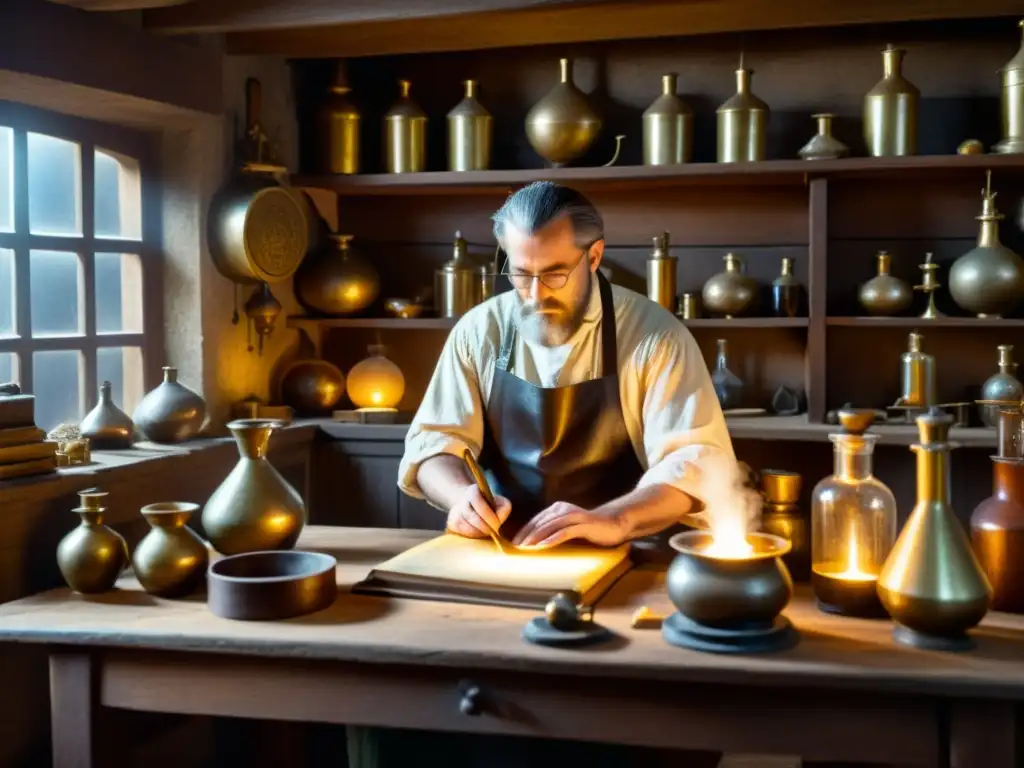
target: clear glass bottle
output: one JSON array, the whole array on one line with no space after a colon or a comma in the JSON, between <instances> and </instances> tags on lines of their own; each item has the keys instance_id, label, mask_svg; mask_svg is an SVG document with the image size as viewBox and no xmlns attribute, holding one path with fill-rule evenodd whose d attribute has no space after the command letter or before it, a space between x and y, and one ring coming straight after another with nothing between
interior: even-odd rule
<instances>
[{"instance_id":1,"label":"clear glass bottle","mask_svg":"<svg viewBox=\"0 0 1024 768\"><path fill-rule=\"evenodd\" d=\"M874 418L874 411L844 409L838 414L843 431L829 435L834 445L834 474L820 481L812 492L811 528L812 532L812 587L820 609L825 612L849 616L869 617L885 615L876 591L877 579L897 537L897 509L893 492L872 474L872 456L877 435L865 433Z\"/></svg>"}]
</instances>

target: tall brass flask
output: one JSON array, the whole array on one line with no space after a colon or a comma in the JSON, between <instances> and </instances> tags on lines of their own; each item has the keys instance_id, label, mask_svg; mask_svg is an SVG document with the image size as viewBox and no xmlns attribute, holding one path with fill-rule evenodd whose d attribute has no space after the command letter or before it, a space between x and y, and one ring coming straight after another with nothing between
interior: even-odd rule
<instances>
[{"instance_id":1,"label":"tall brass flask","mask_svg":"<svg viewBox=\"0 0 1024 768\"><path fill-rule=\"evenodd\" d=\"M648 108L643 114L643 150L644 164L649 166L682 164L690 161L692 152L694 115L692 109L676 95L678 76L673 73L662 75L662 93Z\"/></svg>"},{"instance_id":2,"label":"tall brass flask","mask_svg":"<svg viewBox=\"0 0 1024 768\"><path fill-rule=\"evenodd\" d=\"M1024 153L1024 38L1022 38L1022 45L1018 52L1001 70L1001 89L1002 139L992 148L996 153L1011 154ZM1024 33L1024 19L1018 23Z\"/></svg>"},{"instance_id":3,"label":"tall brass flask","mask_svg":"<svg viewBox=\"0 0 1024 768\"><path fill-rule=\"evenodd\" d=\"M320 149L318 161L323 172L339 174L357 174L359 170L360 136L360 113L349 97L352 89L348 86L344 63L339 61L336 67L333 81L323 102L318 109L316 117Z\"/></svg>"},{"instance_id":4,"label":"tall brass flask","mask_svg":"<svg viewBox=\"0 0 1024 768\"><path fill-rule=\"evenodd\" d=\"M560 62L560 82L546 95L531 108L526 119L526 132L530 144L539 155L557 167L564 165L584 154L598 136L602 125L601 120L591 107L586 97L573 83L571 61L564 57Z\"/></svg>"},{"instance_id":5,"label":"tall brass flask","mask_svg":"<svg viewBox=\"0 0 1024 768\"><path fill-rule=\"evenodd\" d=\"M493 119L491 113L476 99L477 83L473 80L465 80L464 85L464 97L448 114L448 170L454 171L486 170L490 167Z\"/></svg>"},{"instance_id":6,"label":"tall brass flask","mask_svg":"<svg viewBox=\"0 0 1024 768\"><path fill-rule=\"evenodd\" d=\"M926 409L936 404L935 383L935 360L933 356L922 351L923 336L916 332L911 332L908 337L908 350L901 355L901 369L902 393L895 405L907 407Z\"/></svg>"},{"instance_id":7,"label":"tall brass flask","mask_svg":"<svg viewBox=\"0 0 1024 768\"><path fill-rule=\"evenodd\" d=\"M435 272L434 287L435 310L438 316L444 318L458 318L482 300L488 272L488 267L476 265L469 257L467 243L460 233L456 231L453 250L453 257Z\"/></svg>"},{"instance_id":8,"label":"tall brass flask","mask_svg":"<svg viewBox=\"0 0 1024 768\"><path fill-rule=\"evenodd\" d=\"M743 68L741 58L741 66L736 71L737 92L717 109L717 161L723 163L760 161L766 159L766 131L770 112L767 104L751 92L751 82L753 71Z\"/></svg>"},{"instance_id":9,"label":"tall brass flask","mask_svg":"<svg viewBox=\"0 0 1024 768\"><path fill-rule=\"evenodd\" d=\"M995 207L996 193L991 191L991 171L986 171L986 187L983 191L983 209L977 220L981 222L976 246L954 262L949 273L949 288L951 296L958 306L981 317L999 317L1012 311L1024 293L1024 264L1018 255L1001 243L999 236L999 223L1004 217Z\"/></svg>"},{"instance_id":10,"label":"tall brass flask","mask_svg":"<svg viewBox=\"0 0 1024 768\"><path fill-rule=\"evenodd\" d=\"M651 255L647 261L647 297L671 312L675 309L676 297L676 279L677 259L670 254L670 236L667 231L661 235L653 238L654 247Z\"/></svg>"},{"instance_id":11,"label":"tall brass flask","mask_svg":"<svg viewBox=\"0 0 1024 768\"><path fill-rule=\"evenodd\" d=\"M427 116L423 111L410 97L411 82L405 80L399 80L400 98L388 112L385 118L385 165L388 173L404 173L424 171L426 166L426 134Z\"/></svg>"},{"instance_id":12,"label":"tall brass flask","mask_svg":"<svg viewBox=\"0 0 1024 768\"><path fill-rule=\"evenodd\" d=\"M936 408L917 418L920 442L910 448L917 454L917 502L883 568L878 581L878 593L883 606L897 623L893 638L901 643L936 650L961 650L973 647L966 631L977 625L987 612L992 598L992 587L971 547L971 543L950 505L950 446L948 438L952 417Z\"/></svg>"},{"instance_id":13,"label":"tall brass flask","mask_svg":"<svg viewBox=\"0 0 1024 768\"><path fill-rule=\"evenodd\" d=\"M902 75L901 68L905 51L889 44L883 52L884 77L865 95L863 120L864 136L869 155L875 157L912 155L916 153L918 103L920 91Z\"/></svg>"}]
</instances>

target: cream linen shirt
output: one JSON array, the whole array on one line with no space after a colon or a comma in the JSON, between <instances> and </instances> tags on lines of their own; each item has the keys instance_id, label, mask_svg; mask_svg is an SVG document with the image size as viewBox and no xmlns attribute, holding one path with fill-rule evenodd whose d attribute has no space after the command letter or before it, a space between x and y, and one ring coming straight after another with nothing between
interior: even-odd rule
<instances>
[{"instance_id":1,"label":"cream linen shirt","mask_svg":"<svg viewBox=\"0 0 1024 768\"><path fill-rule=\"evenodd\" d=\"M637 487L666 483L699 499L700 462L710 455L734 457L732 445L708 370L693 336L676 317L656 303L628 289L612 285L617 337L619 390L624 421L635 452L644 473ZM484 440L484 417L504 327L511 327L516 298L509 290L473 308L457 322L446 342L422 402L407 434L397 482L403 492L415 498L425 498L416 481L419 465L432 456L449 453L460 457L466 447L479 456ZM571 385L601 377L601 305L599 287L595 278L583 324L565 344L553 348L526 341L517 333L511 373L537 386L552 387Z\"/></svg>"}]
</instances>

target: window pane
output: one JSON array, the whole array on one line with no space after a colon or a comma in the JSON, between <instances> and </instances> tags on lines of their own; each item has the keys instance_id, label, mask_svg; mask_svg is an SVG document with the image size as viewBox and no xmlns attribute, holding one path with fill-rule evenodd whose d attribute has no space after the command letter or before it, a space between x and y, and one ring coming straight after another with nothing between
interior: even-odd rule
<instances>
[{"instance_id":1,"label":"window pane","mask_svg":"<svg viewBox=\"0 0 1024 768\"><path fill-rule=\"evenodd\" d=\"M99 237L141 240L141 181L138 160L106 150L96 149L94 156L95 193L94 198L95 224L95 235Z\"/></svg>"},{"instance_id":2,"label":"window pane","mask_svg":"<svg viewBox=\"0 0 1024 768\"><path fill-rule=\"evenodd\" d=\"M61 423L68 422L78 423L83 416L81 384L82 357L81 352L74 350L62 350L58 351L38 351L33 353L33 393L36 397L35 408L37 426L49 431Z\"/></svg>"},{"instance_id":3,"label":"window pane","mask_svg":"<svg viewBox=\"0 0 1024 768\"><path fill-rule=\"evenodd\" d=\"M73 236L82 234L81 221L81 179L80 146L76 143L57 138L29 132L27 136L28 162L29 221L31 234Z\"/></svg>"},{"instance_id":4,"label":"window pane","mask_svg":"<svg viewBox=\"0 0 1024 768\"><path fill-rule=\"evenodd\" d=\"M138 347L106 347L97 349L97 391L104 380L112 383L112 396L116 405L129 415L133 413L143 395L143 381L142 350Z\"/></svg>"},{"instance_id":5,"label":"window pane","mask_svg":"<svg viewBox=\"0 0 1024 768\"><path fill-rule=\"evenodd\" d=\"M141 260L137 254L96 253L94 262L96 303L96 333L139 333L143 332L142 311L142 281Z\"/></svg>"},{"instance_id":6,"label":"window pane","mask_svg":"<svg viewBox=\"0 0 1024 768\"><path fill-rule=\"evenodd\" d=\"M20 378L18 370L18 362L17 355L13 353L0 352L0 383L18 382Z\"/></svg>"},{"instance_id":7,"label":"window pane","mask_svg":"<svg viewBox=\"0 0 1024 768\"><path fill-rule=\"evenodd\" d=\"M82 334L81 265L77 253L52 251L34 251L30 252L30 308L32 332L33 337L73 336Z\"/></svg>"},{"instance_id":8,"label":"window pane","mask_svg":"<svg viewBox=\"0 0 1024 768\"><path fill-rule=\"evenodd\" d=\"M13 129L6 127L0 127L0 232L14 232L13 156Z\"/></svg>"},{"instance_id":9,"label":"window pane","mask_svg":"<svg viewBox=\"0 0 1024 768\"><path fill-rule=\"evenodd\" d=\"M16 317L15 270L14 251L9 249L0 249L0 338L15 336L17 332Z\"/></svg>"}]
</instances>

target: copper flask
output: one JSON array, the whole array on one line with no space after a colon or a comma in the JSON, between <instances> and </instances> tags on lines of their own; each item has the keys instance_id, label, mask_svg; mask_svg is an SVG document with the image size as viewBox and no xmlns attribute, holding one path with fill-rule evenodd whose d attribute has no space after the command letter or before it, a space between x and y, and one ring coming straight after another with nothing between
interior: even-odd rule
<instances>
[{"instance_id":1,"label":"copper flask","mask_svg":"<svg viewBox=\"0 0 1024 768\"><path fill-rule=\"evenodd\" d=\"M992 596L992 587L971 547L971 543L950 504L950 444L948 440L952 417L936 408L917 418L920 442L910 448L917 454L917 502L878 578L878 593L884 607L897 623L893 638L902 643L933 650L958 650L973 647L967 631L978 624L987 613Z\"/></svg>"},{"instance_id":2,"label":"copper flask","mask_svg":"<svg viewBox=\"0 0 1024 768\"><path fill-rule=\"evenodd\" d=\"M388 173L424 172L426 165L426 132L427 116L423 111L410 97L411 83L406 80L399 80L400 98L385 116L385 165Z\"/></svg>"},{"instance_id":3,"label":"copper flask","mask_svg":"<svg viewBox=\"0 0 1024 768\"><path fill-rule=\"evenodd\" d=\"M737 92L717 109L717 161L722 163L759 161L766 159L766 131L770 112L767 104L751 92L751 81L754 71L743 68L741 58L741 65L736 71Z\"/></svg>"},{"instance_id":4,"label":"copper flask","mask_svg":"<svg viewBox=\"0 0 1024 768\"><path fill-rule=\"evenodd\" d=\"M455 171L486 170L490 165L493 119L490 113L476 98L477 84L475 80L465 80L464 85L464 98L447 114L448 126L448 170Z\"/></svg>"},{"instance_id":5,"label":"copper flask","mask_svg":"<svg viewBox=\"0 0 1024 768\"><path fill-rule=\"evenodd\" d=\"M651 166L681 164L690 161L692 151L694 115L692 109L676 95L678 77L675 73L662 75L662 93L648 108L643 114L643 148L644 164Z\"/></svg>"},{"instance_id":6,"label":"copper flask","mask_svg":"<svg viewBox=\"0 0 1024 768\"><path fill-rule=\"evenodd\" d=\"M863 110L863 129L869 155L875 157L912 155L916 153L918 103L920 96L919 90L902 76L902 63L905 51L889 44L883 52L884 77L865 95Z\"/></svg>"}]
</instances>

